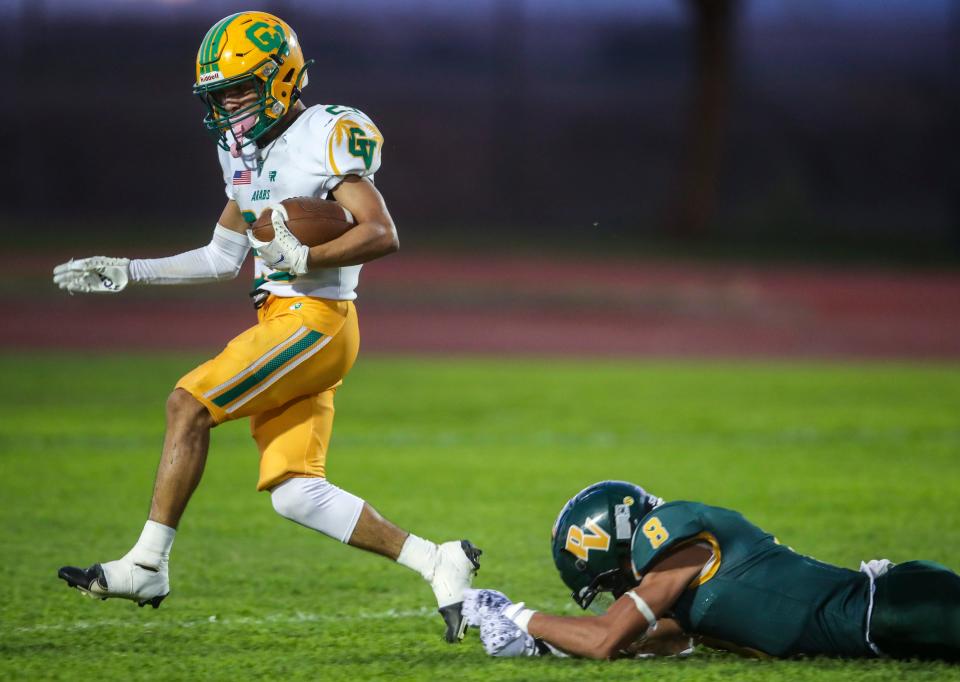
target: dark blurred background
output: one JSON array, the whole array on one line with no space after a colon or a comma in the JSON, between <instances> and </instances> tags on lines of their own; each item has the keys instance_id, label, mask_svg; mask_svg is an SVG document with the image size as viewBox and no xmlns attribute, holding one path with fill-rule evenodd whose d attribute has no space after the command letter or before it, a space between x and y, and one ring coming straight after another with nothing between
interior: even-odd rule
<instances>
[{"instance_id":1,"label":"dark blurred background","mask_svg":"<svg viewBox=\"0 0 960 682\"><path fill-rule=\"evenodd\" d=\"M960 0L355 0L348 2L288 0L259 3L294 26L312 66L305 102L354 105L371 115L385 135L384 163L377 179L400 229L401 252L364 268L359 291L365 352L467 354L960 359L960 87ZM59 261L96 254L136 257L164 255L206 243L225 200L215 147L201 127L202 106L191 93L196 51L210 24L246 6L214 0L0 0L6 80L0 114L9 161L3 165L5 248L5 273L18 286L0 321L0 349L81 348L97 352L145 348L213 351L252 322L249 264L236 281L201 287L131 287L120 296L66 296L50 283L50 271Z\"/></svg>"},{"instance_id":2,"label":"dark blurred background","mask_svg":"<svg viewBox=\"0 0 960 682\"><path fill-rule=\"evenodd\" d=\"M960 119L960 2L945 0L856 1L852 0L591 0L434 0L318 2L288 0L257 5L286 19L298 32L306 55L315 58L305 102L349 104L368 112L385 134L384 166L378 180L408 245L644 252L650 248L680 252L844 256L913 262L956 261L960 255L957 124ZM204 240L224 201L216 155L200 124L202 105L191 95L196 49L209 25L243 6L217 0L1 0L7 82L0 112L10 160L3 166L7 220L16 225L39 210L71 233L81 223L163 229L164 242Z\"/></svg>"}]
</instances>

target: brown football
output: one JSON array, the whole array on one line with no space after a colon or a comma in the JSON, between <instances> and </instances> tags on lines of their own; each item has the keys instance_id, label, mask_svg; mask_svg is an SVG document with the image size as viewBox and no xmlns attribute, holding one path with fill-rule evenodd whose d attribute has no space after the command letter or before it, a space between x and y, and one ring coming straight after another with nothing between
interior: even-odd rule
<instances>
[{"instance_id":1,"label":"brown football","mask_svg":"<svg viewBox=\"0 0 960 682\"><path fill-rule=\"evenodd\" d=\"M285 225L301 243L307 246L314 246L328 242L342 235L355 225L352 215L337 202L309 197L294 197L281 202L289 215ZM253 234L259 241L270 241L275 237L271 219L272 210L268 208L262 212L252 227Z\"/></svg>"}]
</instances>

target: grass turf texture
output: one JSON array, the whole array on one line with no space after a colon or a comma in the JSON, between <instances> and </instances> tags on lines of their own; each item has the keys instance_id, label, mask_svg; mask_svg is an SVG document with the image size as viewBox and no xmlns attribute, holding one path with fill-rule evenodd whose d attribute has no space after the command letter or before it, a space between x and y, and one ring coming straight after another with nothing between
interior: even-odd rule
<instances>
[{"instance_id":1,"label":"grass turf texture","mask_svg":"<svg viewBox=\"0 0 960 682\"><path fill-rule=\"evenodd\" d=\"M365 357L341 389L328 475L403 526L438 541L467 536L486 551L477 585L498 588L538 609L575 613L549 559L549 530L561 503L583 486L602 478L628 478L669 499L695 499L735 508L803 553L851 567L864 558L930 558L960 569L955 521L960 515L960 372L956 366L800 364L648 363L578 361L415 360ZM629 661L497 660L486 658L473 631L461 646L444 645L428 587L416 576L385 560L358 552L282 519L271 510L268 495L255 493L257 455L244 421L215 429L206 474L185 517L171 557L172 594L159 610L85 599L55 578L58 566L119 558L134 542L144 521L161 440L164 398L176 379L200 357L0 356L5 385L0 426L0 479L4 573L0 617L0 678L311 679L611 679L649 675L679 680L960 678L960 669L936 663L820 660L757 662L702 650L688 660Z\"/></svg>"}]
</instances>

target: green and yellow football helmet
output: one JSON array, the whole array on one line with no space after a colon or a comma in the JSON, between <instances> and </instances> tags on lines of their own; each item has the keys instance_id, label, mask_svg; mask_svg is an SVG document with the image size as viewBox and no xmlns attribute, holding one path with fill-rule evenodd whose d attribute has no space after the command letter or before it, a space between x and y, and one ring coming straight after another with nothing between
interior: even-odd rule
<instances>
[{"instance_id":1,"label":"green and yellow football helmet","mask_svg":"<svg viewBox=\"0 0 960 682\"><path fill-rule=\"evenodd\" d=\"M279 122L300 97L302 89L307 85L307 69L313 60L305 62L296 33L281 19L265 12L249 11L229 15L213 25L203 39L196 59L196 79L193 89L208 108L203 125L217 138L219 146L238 155L238 149L254 142ZM222 106L219 96L224 90L248 82L254 86L258 96L255 102L231 113ZM233 145L226 139L229 130L234 139Z\"/></svg>"},{"instance_id":2,"label":"green and yellow football helmet","mask_svg":"<svg viewBox=\"0 0 960 682\"><path fill-rule=\"evenodd\" d=\"M585 488L567 502L561 510L552 529L552 551L554 562L562 579L572 591L572 597L581 608L587 609L600 592L610 592L616 599L637 584L629 566L633 534L643 517L662 501L635 484L613 480L599 482Z\"/></svg>"}]
</instances>

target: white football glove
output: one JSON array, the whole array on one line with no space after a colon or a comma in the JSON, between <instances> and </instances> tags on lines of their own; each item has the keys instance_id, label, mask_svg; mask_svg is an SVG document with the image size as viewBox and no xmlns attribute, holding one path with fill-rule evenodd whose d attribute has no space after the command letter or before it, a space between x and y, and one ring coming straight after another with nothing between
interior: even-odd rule
<instances>
[{"instance_id":1,"label":"white football glove","mask_svg":"<svg viewBox=\"0 0 960 682\"><path fill-rule=\"evenodd\" d=\"M483 619L480 626L480 640L487 654L496 657L527 657L540 656L541 652L534 637L523 631L507 618L501 615L494 615Z\"/></svg>"},{"instance_id":2,"label":"white football glove","mask_svg":"<svg viewBox=\"0 0 960 682\"><path fill-rule=\"evenodd\" d=\"M493 615L499 615L504 608L512 604L511 600L504 594L496 590L482 589L469 589L464 592L462 614L469 626L480 627L483 619Z\"/></svg>"},{"instance_id":3,"label":"white football glove","mask_svg":"<svg viewBox=\"0 0 960 682\"><path fill-rule=\"evenodd\" d=\"M501 592L494 590L482 590L470 589L465 591L462 612L469 625L479 627L481 643L488 654L495 657L527 657L542 655L534 637L525 632L503 612L523 609L523 603L514 604Z\"/></svg>"},{"instance_id":4,"label":"white football glove","mask_svg":"<svg viewBox=\"0 0 960 682\"><path fill-rule=\"evenodd\" d=\"M55 267L52 278L59 288L70 292L93 293L118 293L126 287L129 281L129 266L130 260L126 258L114 258L98 256L66 262Z\"/></svg>"},{"instance_id":5,"label":"white football glove","mask_svg":"<svg viewBox=\"0 0 960 682\"><path fill-rule=\"evenodd\" d=\"M295 275L304 275L307 271L309 248L301 243L287 228L285 222L289 217L283 204L277 203L269 205L267 209L272 210L271 219L274 230L274 239L269 242L262 242L255 237L249 228L246 234L251 245L272 269L289 272Z\"/></svg>"}]
</instances>

